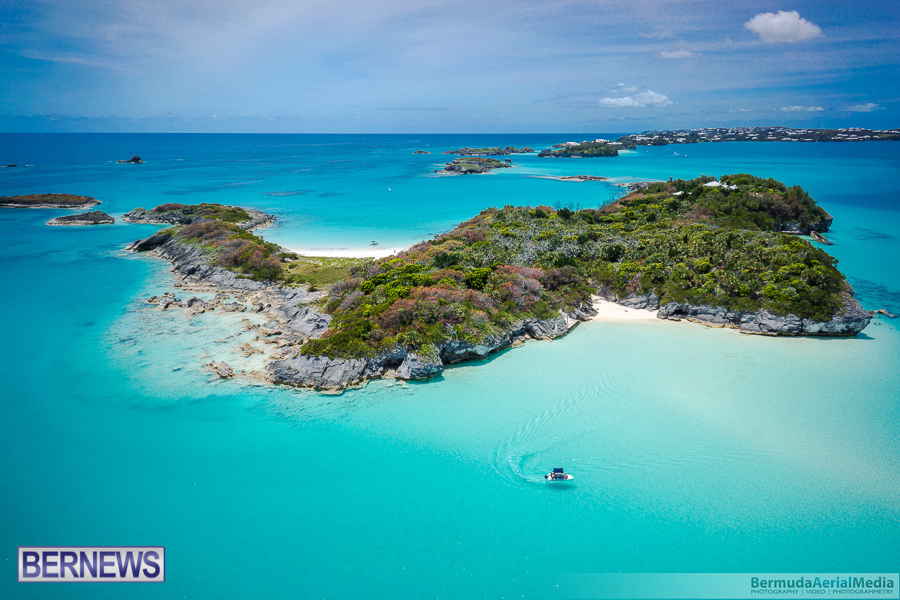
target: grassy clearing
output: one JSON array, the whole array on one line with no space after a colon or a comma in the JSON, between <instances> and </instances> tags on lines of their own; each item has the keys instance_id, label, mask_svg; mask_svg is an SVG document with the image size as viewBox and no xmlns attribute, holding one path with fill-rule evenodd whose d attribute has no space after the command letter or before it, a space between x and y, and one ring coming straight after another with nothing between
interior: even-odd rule
<instances>
[{"instance_id":1,"label":"grassy clearing","mask_svg":"<svg viewBox=\"0 0 900 600\"><path fill-rule=\"evenodd\" d=\"M294 260L284 263L284 278L286 282L299 284L308 283L318 288L324 288L338 281L348 278L353 267L372 261L368 258L330 257L310 257L302 256Z\"/></svg>"}]
</instances>

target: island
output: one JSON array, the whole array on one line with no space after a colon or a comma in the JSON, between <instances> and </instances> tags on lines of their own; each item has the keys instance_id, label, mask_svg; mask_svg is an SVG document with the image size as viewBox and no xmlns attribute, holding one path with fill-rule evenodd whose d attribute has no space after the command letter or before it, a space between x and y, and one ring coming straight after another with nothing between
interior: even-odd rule
<instances>
[{"instance_id":1,"label":"island","mask_svg":"<svg viewBox=\"0 0 900 600\"><path fill-rule=\"evenodd\" d=\"M592 157L614 157L619 155L618 148L618 143L599 139L594 141L586 141L578 143L574 142L569 142L555 145L550 149L544 149L536 155L539 157L581 157L585 158Z\"/></svg>"},{"instance_id":2,"label":"island","mask_svg":"<svg viewBox=\"0 0 900 600\"><path fill-rule=\"evenodd\" d=\"M63 208L78 209L89 208L99 204L101 202L91 197L57 193L47 193L43 194L36 194L0 197L0 207L13 208Z\"/></svg>"},{"instance_id":3,"label":"island","mask_svg":"<svg viewBox=\"0 0 900 600\"><path fill-rule=\"evenodd\" d=\"M617 140L623 148L634 148L639 145L652 146L714 142L748 141L757 142L848 142L875 141L900 141L900 129L888 129L872 130L860 128L820 129L794 128L778 126L758 127L706 128L700 129L649 131L621 137Z\"/></svg>"},{"instance_id":4,"label":"island","mask_svg":"<svg viewBox=\"0 0 900 600\"><path fill-rule=\"evenodd\" d=\"M432 153L427 151L421 150L417 150L412 153L414 154L425 155L429 155Z\"/></svg>"},{"instance_id":5,"label":"island","mask_svg":"<svg viewBox=\"0 0 900 600\"><path fill-rule=\"evenodd\" d=\"M570 176L535 176L536 178L549 179L560 181L576 182L595 181L605 181L609 179L607 177L590 175L574 175Z\"/></svg>"},{"instance_id":6,"label":"island","mask_svg":"<svg viewBox=\"0 0 900 600\"><path fill-rule=\"evenodd\" d=\"M499 168L510 168L511 164L495 159L476 156L458 158L447 164L444 169L434 171L443 174L471 174L486 173Z\"/></svg>"},{"instance_id":7,"label":"island","mask_svg":"<svg viewBox=\"0 0 900 600\"><path fill-rule=\"evenodd\" d=\"M443 151L442 154L453 154L461 156L481 156L504 155L508 155L526 153L534 153L533 149L529 147L525 147L521 149L509 146L503 148L497 147L471 148L467 147L454 150Z\"/></svg>"},{"instance_id":8,"label":"island","mask_svg":"<svg viewBox=\"0 0 900 600\"><path fill-rule=\"evenodd\" d=\"M90 211L85 213L64 216L53 218L45 223L49 226L88 226L110 224L115 223L115 219L111 216L101 211Z\"/></svg>"},{"instance_id":9,"label":"island","mask_svg":"<svg viewBox=\"0 0 900 600\"><path fill-rule=\"evenodd\" d=\"M198 222L211 221L220 221L232 223L244 229L249 230L266 225L274 221L275 217L256 210L211 203L202 203L198 205L186 205L178 203L166 203L149 210L138 208L134 209L123 216L123 220L128 223L161 224L188 225Z\"/></svg>"},{"instance_id":10,"label":"island","mask_svg":"<svg viewBox=\"0 0 900 600\"><path fill-rule=\"evenodd\" d=\"M414 246L396 256L344 265L345 277L334 279L325 292L300 280L290 269L297 257L228 221L211 220L170 228L131 245L132 250L150 249L172 262L180 285L211 285L244 298L234 310L254 310L271 319L257 330L278 348L261 375L269 382L336 391L375 378L427 379L438 375L445 365L473 359L535 339L556 339L596 313L595 304L603 300L654 311L661 320L684 320L763 335L852 336L865 329L873 315L860 306L834 258L804 238L781 231L827 231L832 219L802 188L746 174L654 182L600 209L507 206L487 209L450 231ZM168 299L160 308L206 309L204 301Z\"/></svg>"},{"instance_id":11,"label":"island","mask_svg":"<svg viewBox=\"0 0 900 600\"><path fill-rule=\"evenodd\" d=\"M116 161L119 163L132 164L143 164L144 161L137 155L133 155L130 159L126 160L120 160Z\"/></svg>"}]
</instances>

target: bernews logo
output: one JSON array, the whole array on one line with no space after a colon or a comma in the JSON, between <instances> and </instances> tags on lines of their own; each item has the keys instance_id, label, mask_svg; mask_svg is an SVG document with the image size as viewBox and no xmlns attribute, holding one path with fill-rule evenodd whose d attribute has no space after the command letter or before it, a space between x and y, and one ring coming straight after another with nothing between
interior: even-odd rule
<instances>
[{"instance_id":1,"label":"bernews logo","mask_svg":"<svg viewBox=\"0 0 900 600\"><path fill-rule=\"evenodd\" d=\"M165 582L165 547L18 547L18 582Z\"/></svg>"}]
</instances>

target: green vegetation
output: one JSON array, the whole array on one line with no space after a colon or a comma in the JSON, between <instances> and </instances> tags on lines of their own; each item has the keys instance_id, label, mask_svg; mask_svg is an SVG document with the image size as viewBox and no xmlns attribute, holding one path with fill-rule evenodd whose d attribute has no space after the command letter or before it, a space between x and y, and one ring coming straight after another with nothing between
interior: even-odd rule
<instances>
[{"instance_id":1,"label":"green vegetation","mask_svg":"<svg viewBox=\"0 0 900 600\"><path fill-rule=\"evenodd\" d=\"M266 241L262 238L244 230L234 223L218 220L199 221L183 227L172 227L157 233L170 232L178 239L190 243L197 244L212 251L214 257L213 264L237 271L249 278L258 281L284 281L284 265L280 259L285 257L280 246Z\"/></svg>"},{"instance_id":2,"label":"green vegetation","mask_svg":"<svg viewBox=\"0 0 900 600\"><path fill-rule=\"evenodd\" d=\"M67 194L49 193L44 194L39 194L21 195L6 197L0 197L0 206L9 206L20 207L37 206L46 204L62 206L85 207L96 205L100 202L91 197Z\"/></svg>"},{"instance_id":3,"label":"green vegetation","mask_svg":"<svg viewBox=\"0 0 900 600\"><path fill-rule=\"evenodd\" d=\"M538 155L538 157L611 157L618 156L618 149L605 143L597 142L584 142L579 144L567 146L558 150L544 149Z\"/></svg>"},{"instance_id":4,"label":"green vegetation","mask_svg":"<svg viewBox=\"0 0 900 600\"><path fill-rule=\"evenodd\" d=\"M831 216L823 209L799 186L789 187L773 178L763 179L747 174L724 175L719 181L720 186L712 187L705 184L716 183L715 178L705 176L689 181L681 180L653 183L646 188L644 196L631 199L632 209L643 206L664 195L675 194L687 198L693 216L704 217L721 226L744 229L776 231L798 229L807 232L810 228L826 232L831 222Z\"/></svg>"},{"instance_id":5,"label":"green vegetation","mask_svg":"<svg viewBox=\"0 0 900 600\"><path fill-rule=\"evenodd\" d=\"M372 356L399 344L411 350L451 339L477 341L508 328L513 322L530 317L545 318L587 302L598 286L606 286L623 295L656 292L664 302L680 301L746 310L767 309L775 313L825 320L837 312L846 283L831 256L802 239L777 233L773 229L791 220L812 220L825 214L801 188L789 188L773 180L738 174L719 179L735 189L703 186L711 177L657 183L599 210L553 209L547 206L490 208L436 239L418 244L396 257L352 266L350 277L332 285L326 309L334 318L325 337L305 343L303 353L333 357Z\"/></svg>"},{"instance_id":6,"label":"green vegetation","mask_svg":"<svg viewBox=\"0 0 900 600\"><path fill-rule=\"evenodd\" d=\"M452 173L466 174L477 173L485 173L491 170L499 168L508 168L511 166L497 159L482 157L467 156L455 159L445 167L444 171Z\"/></svg>"},{"instance_id":7,"label":"green vegetation","mask_svg":"<svg viewBox=\"0 0 900 600\"><path fill-rule=\"evenodd\" d=\"M521 153L533 152L533 149L529 147L525 147L521 149L509 146L503 148L497 147L471 148L467 147L461 148L457 150L446 151L442 154L456 154L461 156L474 155L507 155Z\"/></svg>"},{"instance_id":8,"label":"green vegetation","mask_svg":"<svg viewBox=\"0 0 900 600\"><path fill-rule=\"evenodd\" d=\"M232 207L214 203L201 203L197 205L187 205L176 203L167 203L158 206L148 212L159 214L175 212L191 217L194 220L204 219L225 221L231 223L240 223L250 220L250 215L243 209L239 207ZM144 210L139 208L137 211Z\"/></svg>"},{"instance_id":9,"label":"green vegetation","mask_svg":"<svg viewBox=\"0 0 900 600\"><path fill-rule=\"evenodd\" d=\"M178 240L199 246L211 252L212 264L236 271L248 278L258 281L268 281L290 285L309 285L311 290L321 289L348 278L353 268L369 263L372 259L358 258L302 257L290 252L286 252L283 248L239 227L236 223L245 221L247 217L243 210L215 205L184 206L180 205L163 205L153 210L160 213L187 208L199 210L183 211L209 219L211 215L221 216L230 220L221 219L197 221L185 226L172 226L156 233L170 233Z\"/></svg>"},{"instance_id":10,"label":"green vegetation","mask_svg":"<svg viewBox=\"0 0 900 600\"><path fill-rule=\"evenodd\" d=\"M336 282L350 277L352 268L370 262L369 258L325 257L285 256L281 256L282 260L287 258L292 260L283 264L283 280L287 283L308 284L320 289L327 287Z\"/></svg>"}]
</instances>

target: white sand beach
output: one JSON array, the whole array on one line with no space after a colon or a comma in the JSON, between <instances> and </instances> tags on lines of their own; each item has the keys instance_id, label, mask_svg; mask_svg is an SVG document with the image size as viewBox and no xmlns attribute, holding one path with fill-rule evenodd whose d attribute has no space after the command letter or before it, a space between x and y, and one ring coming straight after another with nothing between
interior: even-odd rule
<instances>
[{"instance_id":1,"label":"white sand beach","mask_svg":"<svg viewBox=\"0 0 900 600\"><path fill-rule=\"evenodd\" d=\"M367 248L296 248L288 247L290 251L302 256L317 257L377 258L381 258L390 256L406 249L401 247L386 247L375 246Z\"/></svg>"},{"instance_id":2,"label":"white sand beach","mask_svg":"<svg viewBox=\"0 0 900 600\"><path fill-rule=\"evenodd\" d=\"M662 322L656 317L657 311L642 309L629 308L613 302L606 300L599 296L592 296L592 303L595 310L597 310L597 315L591 318L590 321L610 322L633 321L645 321Z\"/></svg>"}]
</instances>

